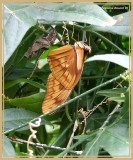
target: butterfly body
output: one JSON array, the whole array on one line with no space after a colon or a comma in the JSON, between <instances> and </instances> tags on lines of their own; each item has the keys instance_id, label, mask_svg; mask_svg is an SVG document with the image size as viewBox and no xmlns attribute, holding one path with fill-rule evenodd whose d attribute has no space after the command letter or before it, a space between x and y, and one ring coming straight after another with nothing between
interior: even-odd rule
<instances>
[{"instance_id":1,"label":"butterfly body","mask_svg":"<svg viewBox=\"0 0 133 160\"><path fill-rule=\"evenodd\" d=\"M57 49L51 51L48 56L48 60L50 67L51 73L49 76L47 84L47 89L45 97L42 105L42 109L43 113L45 113L51 110L65 102L70 94L72 90L78 82L81 76L83 68L84 60L84 50L89 50L90 49L89 46L86 46L80 42L77 42L73 45L75 46L70 45L66 45ZM89 47L87 48L84 47Z\"/></svg>"}]
</instances>

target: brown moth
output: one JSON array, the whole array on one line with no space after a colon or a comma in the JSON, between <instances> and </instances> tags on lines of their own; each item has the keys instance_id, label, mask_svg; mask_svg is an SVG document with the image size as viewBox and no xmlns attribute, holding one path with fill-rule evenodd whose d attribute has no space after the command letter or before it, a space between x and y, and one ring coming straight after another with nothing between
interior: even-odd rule
<instances>
[{"instance_id":1,"label":"brown moth","mask_svg":"<svg viewBox=\"0 0 133 160\"><path fill-rule=\"evenodd\" d=\"M54 42L56 39L56 33L54 27L51 27L51 29L48 35L48 36L45 37L44 33L41 37L38 38L40 39L38 39L33 43L32 48L31 46L25 54L25 57L30 58L36 55L36 54L40 49L44 49L45 50L49 48Z\"/></svg>"}]
</instances>

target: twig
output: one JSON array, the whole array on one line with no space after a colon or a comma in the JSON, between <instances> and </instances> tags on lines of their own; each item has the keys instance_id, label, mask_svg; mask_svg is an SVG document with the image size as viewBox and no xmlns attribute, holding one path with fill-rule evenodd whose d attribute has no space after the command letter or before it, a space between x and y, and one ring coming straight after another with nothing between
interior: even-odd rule
<instances>
[{"instance_id":1,"label":"twig","mask_svg":"<svg viewBox=\"0 0 133 160\"><path fill-rule=\"evenodd\" d=\"M66 148L69 148L71 145L73 140L74 134L76 131L78 127L78 121L76 119L75 121L72 133ZM67 154L66 154L62 157L64 158Z\"/></svg>"},{"instance_id":2,"label":"twig","mask_svg":"<svg viewBox=\"0 0 133 160\"><path fill-rule=\"evenodd\" d=\"M106 96L99 104L93 107L93 109L89 110L88 111L87 119L99 106L100 106L104 103L107 103L108 99Z\"/></svg>"},{"instance_id":3,"label":"twig","mask_svg":"<svg viewBox=\"0 0 133 160\"><path fill-rule=\"evenodd\" d=\"M84 111L82 107L79 111L79 112L82 116L84 120L80 123L82 124L84 121L84 127L82 133L83 135L85 132L87 122L86 121L88 113L89 112Z\"/></svg>"},{"instance_id":4,"label":"twig","mask_svg":"<svg viewBox=\"0 0 133 160\"><path fill-rule=\"evenodd\" d=\"M56 108L46 113L41 115L38 117L31 120L31 122L33 122L37 120L38 118L42 118L45 117L45 116L50 114L64 107L64 106L69 104L86 95L92 92L97 89L107 85L121 78L120 74L119 76L116 77L108 81L104 82L104 83L97 86L83 93L78 96L77 96L74 98L68 101ZM19 129L26 126L26 124L27 126L29 122L27 122L15 128L13 128L4 132L4 134L7 134L11 132ZM124 72L123 75L127 74L127 72Z\"/></svg>"},{"instance_id":5,"label":"twig","mask_svg":"<svg viewBox=\"0 0 133 160\"><path fill-rule=\"evenodd\" d=\"M63 148L55 146L51 146L44 144L36 143L32 142L28 142L28 141L22 139L16 138L10 137L12 138L9 138L12 142L21 144L25 144L29 143L30 146L34 146L38 148L44 148L52 150L56 150L63 151L67 148ZM71 151L70 153L74 154L79 155L83 152L81 151Z\"/></svg>"}]
</instances>

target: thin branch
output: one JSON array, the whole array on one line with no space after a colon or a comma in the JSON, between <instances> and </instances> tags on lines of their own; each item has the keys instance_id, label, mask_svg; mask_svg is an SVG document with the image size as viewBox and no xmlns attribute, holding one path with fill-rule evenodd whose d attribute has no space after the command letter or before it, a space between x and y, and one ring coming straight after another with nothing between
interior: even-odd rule
<instances>
[{"instance_id":1,"label":"thin branch","mask_svg":"<svg viewBox=\"0 0 133 160\"><path fill-rule=\"evenodd\" d=\"M83 110L83 109L82 107L79 111L79 112L83 118L83 121L80 122L80 124L84 123L84 125L82 133L83 135L85 132L87 121L86 121L88 113L87 112Z\"/></svg>"},{"instance_id":2,"label":"thin branch","mask_svg":"<svg viewBox=\"0 0 133 160\"><path fill-rule=\"evenodd\" d=\"M67 148L69 148L72 142L74 135L74 134L76 131L78 127L78 121L76 119L74 125L73 130L71 136L67 145Z\"/></svg>"},{"instance_id":3,"label":"thin branch","mask_svg":"<svg viewBox=\"0 0 133 160\"><path fill-rule=\"evenodd\" d=\"M28 141L22 139L16 138L10 137L12 138L9 138L12 142L22 144L29 144L30 146L34 146L38 148L45 148L51 150L56 150L63 151L67 148L63 148L55 146L51 146L44 144L36 143L32 142L28 142ZM71 151L70 153L74 154L79 155L83 152L81 151Z\"/></svg>"},{"instance_id":4,"label":"thin branch","mask_svg":"<svg viewBox=\"0 0 133 160\"><path fill-rule=\"evenodd\" d=\"M76 119L75 121L72 133L69 140L66 148L69 148L71 145L73 140L74 134L76 131L78 127L78 121ZM67 157L67 152L63 157L63 159L66 155Z\"/></svg>"},{"instance_id":5,"label":"thin branch","mask_svg":"<svg viewBox=\"0 0 133 160\"><path fill-rule=\"evenodd\" d=\"M31 120L31 122L33 122L37 120L38 118L42 118L45 117L45 116L55 112L60 109L64 107L64 106L69 104L73 102L82 97L83 97L88 94L96 90L97 89L98 89L111 83L115 81L116 81L121 78L121 75L118 76L108 81L104 82L104 83L97 86L83 93L78 96L77 96L74 98L64 103L56 108L55 108L52 110L46 113L41 115L38 117ZM25 123L15 128L13 128L4 132L4 134L7 134L13 131L15 131L23 127L24 127L30 123L28 122ZM126 76L128 74L127 71L123 73L123 76Z\"/></svg>"}]
</instances>

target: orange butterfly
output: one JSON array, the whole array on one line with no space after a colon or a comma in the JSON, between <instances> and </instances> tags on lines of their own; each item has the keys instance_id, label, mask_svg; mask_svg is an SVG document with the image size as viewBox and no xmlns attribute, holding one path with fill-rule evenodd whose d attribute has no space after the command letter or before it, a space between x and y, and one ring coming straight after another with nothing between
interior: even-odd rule
<instances>
[{"instance_id":1,"label":"orange butterfly","mask_svg":"<svg viewBox=\"0 0 133 160\"><path fill-rule=\"evenodd\" d=\"M84 50L91 52L91 48L87 45L82 42L75 42L74 46L70 45L66 45L57 49L51 51L48 56L48 62L50 66L51 73L48 78L46 94L42 105L42 112L45 113L57 107L66 101L72 90L78 82L80 78L83 69L84 59Z\"/></svg>"}]
</instances>

